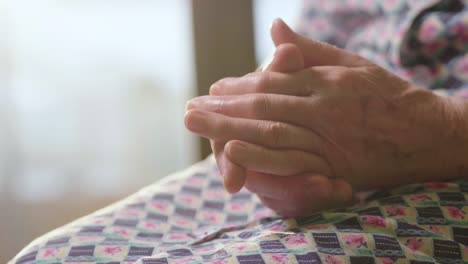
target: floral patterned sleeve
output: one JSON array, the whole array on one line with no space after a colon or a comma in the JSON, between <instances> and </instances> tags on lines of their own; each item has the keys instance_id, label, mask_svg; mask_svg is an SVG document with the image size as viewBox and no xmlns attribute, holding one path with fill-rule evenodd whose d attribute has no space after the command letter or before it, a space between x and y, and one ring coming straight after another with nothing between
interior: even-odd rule
<instances>
[{"instance_id":1,"label":"floral patterned sleeve","mask_svg":"<svg viewBox=\"0 0 468 264\"><path fill-rule=\"evenodd\" d=\"M428 88L432 89L437 93L445 95L458 96L468 99L468 7L466 2L460 1L439 1L436 4L428 8L417 16L414 20L400 47L400 51L401 65L408 69L409 73L418 74L423 76L423 85Z\"/></svg>"},{"instance_id":2,"label":"floral patterned sleeve","mask_svg":"<svg viewBox=\"0 0 468 264\"><path fill-rule=\"evenodd\" d=\"M468 0L462 0L352 0L304 0L304 8L297 28L298 32L311 38L330 43L358 54L383 67L397 75L421 87L431 89L440 94L460 96L468 99Z\"/></svg>"}]
</instances>

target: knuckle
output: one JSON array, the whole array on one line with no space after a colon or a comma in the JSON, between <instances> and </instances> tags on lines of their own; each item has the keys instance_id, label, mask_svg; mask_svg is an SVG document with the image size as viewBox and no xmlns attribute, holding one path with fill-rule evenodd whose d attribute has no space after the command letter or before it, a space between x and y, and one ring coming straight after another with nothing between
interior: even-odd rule
<instances>
[{"instance_id":1,"label":"knuckle","mask_svg":"<svg viewBox=\"0 0 468 264\"><path fill-rule=\"evenodd\" d=\"M223 118L219 118L221 119L214 120L212 124L212 130L215 135L220 135L218 136L226 135L228 132L233 130L234 129L234 125Z\"/></svg>"},{"instance_id":2,"label":"knuckle","mask_svg":"<svg viewBox=\"0 0 468 264\"><path fill-rule=\"evenodd\" d=\"M223 100L218 100L214 106L214 112L219 113L224 113L226 109L225 105L225 101Z\"/></svg>"},{"instance_id":3,"label":"knuckle","mask_svg":"<svg viewBox=\"0 0 468 264\"><path fill-rule=\"evenodd\" d=\"M348 70L341 70L337 72L336 83L339 88L348 87L353 86L355 81L355 75L352 71Z\"/></svg>"},{"instance_id":4,"label":"knuckle","mask_svg":"<svg viewBox=\"0 0 468 264\"><path fill-rule=\"evenodd\" d=\"M266 134L269 136L267 137L272 145L277 145L281 143L284 139L284 133L285 129L284 124L283 124L279 122L268 122L266 125Z\"/></svg>"},{"instance_id":5,"label":"knuckle","mask_svg":"<svg viewBox=\"0 0 468 264\"><path fill-rule=\"evenodd\" d=\"M296 85L301 88L299 88L298 92L300 92L300 95L307 96L313 95L315 93L314 88L312 84L317 82L317 75L315 70L311 68L308 68L298 73L298 80L300 80L300 82Z\"/></svg>"},{"instance_id":6,"label":"knuckle","mask_svg":"<svg viewBox=\"0 0 468 264\"><path fill-rule=\"evenodd\" d=\"M267 72L262 72L256 76L254 84L255 86L255 91L259 93L263 93L268 91L269 85L271 81L271 73Z\"/></svg>"},{"instance_id":7,"label":"knuckle","mask_svg":"<svg viewBox=\"0 0 468 264\"><path fill-rule=\"evenodd\" d=\"M253 106L253 115L260 118L267 115L271 110L271 102L269 101L267 96L262 95L258 95L253 97L252 96L252 101L251 105Z\"/></svg>"}]
</instances>

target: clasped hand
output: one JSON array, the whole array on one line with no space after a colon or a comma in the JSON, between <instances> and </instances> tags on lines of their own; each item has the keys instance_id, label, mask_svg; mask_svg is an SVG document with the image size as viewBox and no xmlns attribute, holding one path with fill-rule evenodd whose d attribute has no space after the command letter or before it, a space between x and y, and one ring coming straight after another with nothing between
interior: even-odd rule
<instances>
[{"instance_id":1,"label":"clasped hand","mask_svg":"<svg viewBox=\"0 0 468 264\"><path fill-rule=\"evenodd\" d=\"M444 115L447 104L444 100L430 92L416 87L357 55L330 45L308 39L293 33L282 21L276 20L272 28L272 37L277 49L273 60L265 70L254 72L238 78L225 78L212 85L209 96L196 97L188 102L185 123L188 129L203 137L209 138L228 191L232 193L240 190L243 186L258 195L265 205L287 216L305 215L331 206L349 203L352 199L352 191L364 190L395 185L440 177L440 171L427 167L427 161L437 157L437 150L441 147L437 140L446 138L446 130L441 130L440 126L450 127Z\"/></svg>"}]
</instances>

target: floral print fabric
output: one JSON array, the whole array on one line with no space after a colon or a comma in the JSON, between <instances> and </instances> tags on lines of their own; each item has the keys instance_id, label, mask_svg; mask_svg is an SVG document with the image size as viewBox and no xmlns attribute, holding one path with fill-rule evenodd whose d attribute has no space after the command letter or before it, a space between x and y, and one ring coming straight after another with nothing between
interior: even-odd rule
<instances>
[{"instance_id":1,"label":"floral print fabric","mask_svg":"<svg viewBox=\"0 0 468 264\"><path fill-rule=\"evenodd\" d=\"M262 205L256 197L245 190L231 196L225 192L214 158L211 157L187 170L171 176L114 205L72 223L38 239L20 253L11 263L130 263L143 264L176 263L237 263L241 264L262 263L402 263L468 263L468 181L414 184L378 193L363 203L352 207L323 212L308 217L296 218L280 218Z\"/></svg>"},{"instance_id":2,"label":"floral print fabric","mask_svg":"<svg viewBox=\"0 0 468 264\"><path fill-rule=\"evenodd\" d=\"M225 192L213 156L186 170L168 177L115 204L60 228L35 240L18 254L10 263L22 264L27 263L124 263L151 264L174 263L352 263L410 263L414 264L437 263L468 263L468 181L414 184L378 193L357 206L323 212L309 217L293 219L281 218L263 206L255 196L244 190L232 196ZM435 1L431 0L309 0L305 2L299 30L303 34L352 50L397 74L423 87L433 89L438 92L468 98L468 54L468 19L466 2L454 0Z\"/></svg>"},{"instance_id":3,"label":"floral print fabric","mask_svg":"<svg viewBox=\"0 0 468 264\"><path fill-rule=\"evenodd\" d=\"M434 89L439 93L446 95L453 95L468 98L468 6L466 0L446 0L442 1L428 0L331 0L305 0L305 5L298 28L300 33L315 39L331 43L354 52L378 64L392 72L424 88Z\"/></svg>"}]
</instances>

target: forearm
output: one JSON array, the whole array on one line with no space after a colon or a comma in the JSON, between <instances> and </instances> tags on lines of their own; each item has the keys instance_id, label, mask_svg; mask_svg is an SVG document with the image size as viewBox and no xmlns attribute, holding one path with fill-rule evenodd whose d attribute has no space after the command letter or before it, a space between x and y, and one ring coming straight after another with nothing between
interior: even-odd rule
<instances>
[{"instance_id":1,"label":"forearm","mask_svg":"<svg viewBox=\"0 0 468 264\"><path fill-rule=\"evenodd\" d=\"M445 157L441 157L449 167L447 169L449 174L448 177L453 178L468 178L468 100L455 97L446 97L447 103L446 118L448 122L447 125L448 134L447 143L448 141L447 147L443 152Z\"/></svg>"},{"instance_id":2,"label":"forearm","mask_svg":"<svg viewBox=\"0 0 468 264\"><path fill-rule=\"evenodd\" d=\"M428 90L420 88L415 88L407 91L405 96L401 98L400 102L409 106L409 108L403 112L410 118L412 125L412 132L407 132L413 136L406 137L405 142L400 142L403 149L399 158L395 164L400 164L387 169L396 171L393 174L402 176L402 183L440 181L446 181L461 178L468 178L468 100L464 101L455 97L448 97L436 95Z\"/></svg>"}]
</instances>

